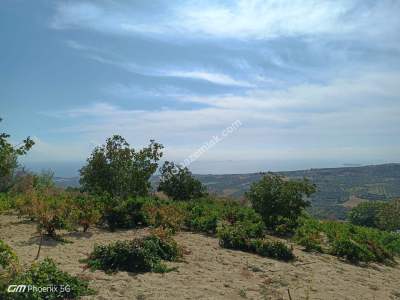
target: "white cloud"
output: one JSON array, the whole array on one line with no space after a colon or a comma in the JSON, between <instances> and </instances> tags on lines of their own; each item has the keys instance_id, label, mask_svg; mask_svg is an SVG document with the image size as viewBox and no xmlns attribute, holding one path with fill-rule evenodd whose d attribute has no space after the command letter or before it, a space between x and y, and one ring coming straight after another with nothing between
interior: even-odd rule
<instances>
[{"instance_id":1,"label":"white cloud","mask_svg":"<svg viewBox=\"0 0 400 300\"><path fill-rule=\"evenodd\" d=\"M174 77L187 78L203 80L216 84L223 85L231 86L250 87L254 87L254 85L248 82L234 79L228 75L219 73L215 73L204 71L168 71L163 74Z\"/></svg>"},{"instance_id":2,"label":"white cloud","mask_svg":"<svg viewBox=\"0 0 400 300\"><path fill-rule=\"evenodd\" d=\"M168 13L158 12L156 21L152 16L153 11L135 10L134 5L116 5L112 2L97 2L90 3L66 2L58 5L52 24L53 28L59 29L76 28L84 28L112 34L155 34L161 37L166 34L179 35L190 37L194 34L205 37L267 39L279 36L307 36L324 35L349 36L353 38L368 37L382 38L395 37L400 28L400 21L398 17L400 10L399 2L387 0L383 0L376 3L368 3L364 1L352 0L324 1L314 0L238 0L225 2L205 1L199 2L187 1L176 3L170 1Z\"/></svg>"},{"instance_id":3,"label":"white cloud","mask_svg":"<svg viewBox=\"0 0 400 300\"><path fill-rule=\"evenodd\" d=\"M396 137L400 135L400 103L398 97L400 93L400 73L370 73L360 77L344 78L325 85L303 85L280 91L257 90L242 96L223 96L219 97L191 96L183 97L180 101L193 101L209 104L208 108L184 110L171 109L147 110L125 109L105 102L72 109L55 114L58 118L73 118L75 125L61 129L65 132L80 134L90 140L104 141L106 137L116 133L122 134L134 145L144 145L151 137L164 143L172 156L180 156L194 150L235 120L240 120L243 125L239 130L207 154L204 158L211 159L238 159L242 156L258 159L294 159L320 159L333 157L347 159L379 159L383 158L395 160L394 153L400 149L400 145Z\"/></svg>"},{"instance_id":4,"label":"white cloud","mask_svg":"<svg viewBox=\"0 0 400 300\"><path fill-rule=\"evenodd\" d=\"M247 87L245 88L255 87L255 84L249 82L244 80L239 80L232 77L227 74L209 71L202 69L201 70L195 69L174 69L169 66L156 68L149 66L143 66L136 63L120 61L106 57L102 54L90 53L85 57L103 64L112 65L130 72L147 76L170 77L189 79L202 80L218 85L230 86ZM68 45L72 48L79 50L89 50L92 48L73 42L69 42ZM266 80L259 76L254 78L254 82L262 82Z\"/></svg>"}]
</instances>

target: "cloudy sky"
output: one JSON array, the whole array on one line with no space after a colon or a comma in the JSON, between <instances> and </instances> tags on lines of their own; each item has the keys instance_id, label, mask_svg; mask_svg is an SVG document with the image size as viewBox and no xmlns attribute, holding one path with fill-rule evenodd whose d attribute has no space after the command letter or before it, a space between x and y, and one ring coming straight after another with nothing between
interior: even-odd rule
<instances>
[{"instance_id":1,"label":"cloudy sky","mask_svg":"<svg viewBox=\"0 0 400 300\"><path fill-rule=\"evenodd\" d=\"M91 149L113 134L121 134L136 148L154 139L165 145L165 159L182 161L208 141L239 119L241 125L200 157L191 167L197 173L232 173L333 166L350 163L363 164L400 161L400 0L325 0L151 1L120 1L106 0L88 1L2 0L0 4L1 45L0 50L0 102L1 130L11 133L15 142L31 134L37 143L25 161L28 166L52 167L62 175L71 175L90 153Z\"/></svg>"}]
</instances>

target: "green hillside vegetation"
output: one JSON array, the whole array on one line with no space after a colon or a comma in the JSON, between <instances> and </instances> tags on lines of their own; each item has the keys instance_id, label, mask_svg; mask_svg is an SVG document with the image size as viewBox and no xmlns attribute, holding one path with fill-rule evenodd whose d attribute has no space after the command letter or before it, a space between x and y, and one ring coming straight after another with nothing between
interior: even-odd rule
<instances>
[{"instance_id":1,"label":"green hillside vegetation","mask_svg":"<svg viewBox=\"0 0 400 300\"><path fill-rule=\"evenodd\" d=\"M164 272L171 271L166 262L184 259L184 251L173 238L178 231L191 231L217 237L221 247L289 262L297 259L292 251L295 243L303 246L305 251L318 251L339 257L353 264L367 264L373 262L391 265L396 263L396 257L400 255L400 234L391 231L399 229L395 222L380 229L358 226L349 223L333 221L320 221L308 216L306 209L313 205L312 198L318 186L312 179L299 178L300 174L292 178L276 174L266 174L250 185L244 202L207 195L204 186L186 169L171 170L169 163L160 170L164 177L159 189L169 195L168 199L152 194L150 179L158 167L158 162L162 155L163 146L153 141L143 149L134 149L120 136L113 136L107 140L105 145L95 148L81 171L81 189L64 189L55 187L50 173L36 174L18 171L17 164L8 164L8 160L0 161L2 170L6 170L0 198L1 213L5 213L11 210L23 218L36 223L40 240L36 259L41 258L40 252L43 239L57 240L62 243L69 243L59 234L60 230L72 232L77 230L90 231L92 226L100 226L111 231L124 228L151 227L151 234L141 238L117 242L107 245L96 245L86 260L87 267L112 272L124 271L137 272ZM72 290L53 295L49 299L75 299L91 293L87 280L82 280L59 270L53 261L46 259L28 266L17 267L17 258L12 249L0 241L1 285L16 284L26 281L41 284L53 284L70 283ZM7 141L8 135L3 134L0 152L4 157L25 154L29 147L18 153ZM395 220L400 218L399 210L392 209L399 203L395 202L386 213L386 219ZM369 211L360 209L357 213L360 220L369 218ZM46 295L22 294L30 299L46 299Z\"/></svg>"},{"instance_id":2,"label":"green hillside vegetation","mask_svg":"<svg viewBox=\"0 0 400 300\"><path fill-rule=\"evenodd\" d=\"M336 219L345 220L349 210L360 202L387 201L400 197L400 163L368 166L302 170L298 171L276 172L290 179L300 180L306 178L316 185L316 193L312 194L309 199L312 205L308 210L313 216L323 219ZM251 184L260 180L264 175L260 173L253 173L249 174L201 175L194 175L207 189L209 193L214 194L220 197L230 197L234 199L244 199L245 192L249 191ZM71 186L75 187L79 187L79 178L75 177L71 178L56 178L56 184L63 187ZM152 176L151 179L153 189L157 189L160 178L159 176Z\"/></svg>"}]
</instances>

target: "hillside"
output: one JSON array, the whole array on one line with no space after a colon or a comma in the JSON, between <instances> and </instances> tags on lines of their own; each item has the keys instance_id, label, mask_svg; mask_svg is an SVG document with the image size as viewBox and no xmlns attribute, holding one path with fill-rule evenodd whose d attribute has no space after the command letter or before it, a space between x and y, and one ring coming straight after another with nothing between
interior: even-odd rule
<instances>
[{"instance_id":1,"label":"hillside","mask_svg":"<svg viewBox=\"0 0 400 300\"><path fill-rule=\"evenodd\" d=\"M368 267L361 267L349 264L330 255L306 253L293 244L297 261L287 263L240 251L236 251L220 248L217 238L188 232L180 232L176 237L177 242L185 247L183 262L170 263L176 270L165 274L153 273L136 274L127 272L107 273L98 270L93 272L85 268L80 260L86 258L95 244L130 239L147 234L149 229L109 231L97 227L86 233L78 232L62 234L68 243L46 240L41 251L41 259L48 257L52 258L59 264L61 269L70 273L90 280L90 286L99 293L94 296L83 297L83 299L223 299L289 299L288 289L293 299L399 299L398 280L400 273L400 266L391 267L383 265L373 264ZM39 241L36 231L36 224L19 218L14 215L3 215L0 219L0 239L2 239L15 249L22 263L29 264L35 259Z\"/></svg>"},{"instance_id":2,"label":"hillside","mask_svg":"<svg viewBox=\"0 0 400 300\"><path fill-rule=\"evenodd\" d=\"M386 200L393 198L400 197L400 164L385 164L381 165L373 165L369 166L316 169L282 172L277 172L292 179L306 177L316 184L318 191L311 197L312 205L311 212L316 216L333 219L341 219L345 217L346 210L363 201ZM199 175L196 175L207 187L209 191L216 194L238 198L242 197L249 188L252 183L260 179L262 175L258 173L252 173L250 174ZM65 187L68 186L78 186L79 182L78 178L62 178L58 177L56 180L57 185ZM158 182L158 177L153 177L152 181L154 185Z\"/></svg>"}]
</instances>

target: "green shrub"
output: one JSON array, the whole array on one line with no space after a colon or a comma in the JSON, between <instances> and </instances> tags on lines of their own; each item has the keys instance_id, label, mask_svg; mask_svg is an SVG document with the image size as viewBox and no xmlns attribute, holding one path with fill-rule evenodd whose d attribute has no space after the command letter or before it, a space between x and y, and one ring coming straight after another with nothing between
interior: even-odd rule
<instances>
[{"instance_id":1,"label":"green shrub","mask_svg":"<svg viewBox=\"0 0 400 300\"><path fill-rule=\"evenodd\" d=\"M246 223L246 227L253 231L253 235L262 235L264 230L264 225L261 216L255 212L252 208L245 207L236 202L230 201L217 200L210 198L205 198L197 200L188 203L187 208L188 213L186 222L186 226L191 230L200 232L211 233L216 233L218 224L220 222L227 222L230 224L234 224L239 222Z\"/></svg>"},{"instance_id":2,"label":"green shrub","mask_svg":"<svg viewBox=\"0 0 400 300\"><path fill-rule=\"evenodd\" d=\"M146 214L144 210L144 205L150 203L155 200L150 198L140 197L136 197L134 198L122 199L114 198L110 204L107 205L109 206L106 210L104 218L108 226L113 230L119 228L135 228L135 227L147 225Z\"/></svg>"},{"instance_id":3,"label":"green shrub","mask_svg":"<svg viewBox=\"0 0 400 300\"><path fill-rule=\"evenodd\" d=\"M181 250L175 241L170 237L166 235L154 235L156 234L147 237L135 239L131 241L118 241L108 245L96 245L87 262L89 267L93 269L100 269L109 272L122 271L126 271L138 273L147 272L166 272L169 270L162 260L175 261L181 256Z\"/></svg>"},{"instance_id":4,"label":"green shrub","mask_svg":"<svg viewBox=\"0 0 400 300\"><path fill-rule=\"evenodd\" d=\"M377 202L364 202L353 208L348 214L348 219L352 224L357 225L377 228L383 230L391 231L395 231L400 229L400 199L394 199L388 202L375 201Z\"/></svg>"},{"instance_id":5,"label":"green shrub","mask_svg":"<svg viewBox=\"0 0 400 300\"><path fill-rule=\"evenodd\" d=\"M232 225L222 223L218 228L219 243L221 247L225 248L245 251L255 253L263 256L286 261L294 259L293 251L280 241L271 241L262 239L260 235L254 235L254 232L244 223L239 223Z\"/></svg>"},{"instance_id":6,"label":"green shrub","mask_svg":"<svg viewBox=\"0 0 400 300\"><path fill-rule=\"evenodd\" d=\"M159 205L153 204L145 205L144 209L146 216L146 222L150 225L156 227L160 227L164 229L168 230L174 233L182 228L185 222L186 218L186 211L183 207L176 204L163 204Z\"/></svg>"},{"instance_id":7,"label":"green shrub","mask_svg":"<svg viewBox=\"0 0 400 300\"><path fill-rule=\"evenodd\" d=\"M295 257L292 250L285 244L280 241L274 241L266 240L256 239L251 241L250 246L253 251L261 256L272 258L285 261L289 261L294 259Z\"/></svg>"},{"instance_id":8,"label":"green shrub","mask_svg":"<svg viewBox=\"0 0 400 300\"><path fill-rule=\"evenodd\" d=\"M346 223L331 221L327 222L323 222L310 218L302 220L301 225L297 230L294 239L299 244L304 246L307 251L312 250L332 254L346 259L353 263L366 262L371 262L371 261L390 264L394 264L394 256L400 255L400 234L381 231L377 229L358 226Z\"/></svg>"},{"instance_id":9,"label":"green shrub","mask_svg":"<svg viewBox=\"0 0 400 300\"><path fill-rule=\"evenodd\" d=\"M2 213L14 208L15 206L14 199L8 194L4 193L0 193L0 213Z\"/></svg>"},{"instance_id":10,"label":"green shrub","mask_svg":"<svg viewBox=\"0 0 400 300\"><path fill-rule=\"evenodd\" d=\"M323 235L319 221L315 219L307 219L303 221L301 226L296 230L294 238L295 241L302 246L304 246L306 251L310 252L311 251L323 252L322 244L323 242Z\"/></svg>"},{"instance_id":11,"label":"green shrub","mask_svg":"<svg viewBox=\"0 0 400 300\"><path fill-rule=\"evenodd\" d=\"M250 238L246 231L246 229L244 226L236 225L235 226L226 224L221 224L218 228L218 232L217 234L219 239L219 243L221 247L231 249L243 250L245 251L249 249L249 240Z\"/></svg>"},{"instance_id":12,"label":"green shrub","mask_svg":"<svg viewBox=\"0 0 400 300\"><path fill-rule=\"evenodd\" d=\"M374 260L374 256L364 245L350 239L346 239L342 238L344 239L339 239L334 241L331 248L330 253L339 257L342 257L353 263L365 262L369 262Z\"/></svg>"},{"instance_id":13,"label":"green shrub","mask_svg":"<svg viewBox=\"0 0 400 300\"><path fill-rule=\"evenodd\" d=\"M188 214L186 222L186 226L193 231L209 233L215 233L217 228L218 221L220 218L222 209L222 205L216 202L206 198L190 202L187 207Z\"/></svg>"},{"instance_id":14,"label":"green shrub","mask_svg":"<svg viewBox=\"0 0 400 300\"><path fill-rule=\"evenodd\" d=\"M394 199L384 204L387 204L379 211L378 216L377 227L380 229L390 231L399 231L400 229L400 198L398 199Z\"/></svg>"},{"instance_id":15,"label":"green shrub","mask_svg":"<svg viewBox=\"0 0 400 300\"><path fill-rule=\"evenodd\" d=\"M4 241L0 240L0 268L5 269L7 269L14 264L17 263L18 260L16 255L10 246L5 243Z\"/></svg>"},{"instance_id":16,"label":"green shrub","mask_svg":"<svg viewBox=\"0 0 400 300\"><path fill-rule=\"evenodd\" d=\"M52 188L46 188L40 190L34 189L27 193L18 197L16 204L21 215L26 215L37 222L39 231L45 233L49 236L54 237L56 236L56 230L61 229L72 229L72 217L71 200L69 195L60 189Z\"/></svg>"},{"instance_id":17,"label":"green shrub","mask_svg":"<svg viewBox=\"0 0 400 300\"><path fill-rule=\"evenodd\" d=\"M378 217L380 212L386 204L383 202L377 201L379 202L364 202L351 209L348 215L348 219L352 224L361 226L374 227L378 227L378 221L379 223Z\"/></svg>"},{"instance_id":18,"label":"green shrub","mask_svg":"<svg viewBox=\"0 0 400 300\"><path fill-rule=\"evenodd\" d=\"M25 299L30 300L39 300L44 299L48 300L59 299L78 299L82 296L93 294L93 290L89 289L87 281L71 275L58 269L54 262L48 258L43 261L32 265L27 271L18 273L8 282L3 286L14 285L32 285L38 287L46 287L48 286L57 288L57 290L40 292L38 291L29 291L28 289L22 293L9 293L5 292L6 289L2 289L3 291L0 291L0 298L7 300L21 300Z\"/></svg>"},{"instance_id":19,"label":"green shrub","mask_svg":"<svg viewBox=\"0 0 400 300\"><path fill-rule=\"evenodd\" d=\"M73 223L83 227L83 232L86 232L90 226L96 224L100 221L101 217L102 206L100 202L96 197L89 195L85 193L77 192L69 192L70 196L71 194L72 202L71 208L73 211L72 213Z\"/></svg>"}]
</instances>

